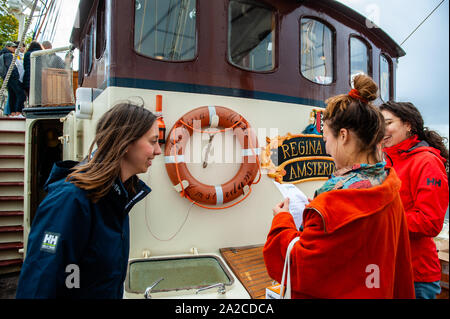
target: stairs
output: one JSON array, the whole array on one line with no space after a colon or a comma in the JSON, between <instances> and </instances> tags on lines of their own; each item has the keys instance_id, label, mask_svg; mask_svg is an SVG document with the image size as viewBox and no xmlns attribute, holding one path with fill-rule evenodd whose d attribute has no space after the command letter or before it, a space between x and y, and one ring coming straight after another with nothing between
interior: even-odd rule
<instances>
[{"instance_id":1,"label":"stairs","mask_svg":"<svg viewBox=\"0 0 450 319\"><path fill-rule=\"evenodd\" d=\"M4 117L0 117L0 274L10 273L19 271L23 261L23 254L19 252L23 247L23 220L24 214L23 210L24 192L24 169L25 135L25 119L20 119Z\"/></svg>"}]
</instances>

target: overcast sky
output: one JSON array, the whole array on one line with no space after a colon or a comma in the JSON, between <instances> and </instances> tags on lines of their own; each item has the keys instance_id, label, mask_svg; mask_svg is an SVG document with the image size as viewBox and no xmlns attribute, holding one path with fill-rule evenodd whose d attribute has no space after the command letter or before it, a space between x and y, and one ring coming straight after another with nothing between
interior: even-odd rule
<instances>
[{"instance_id":1,"label":"overcast sky","mask_svg":"<svg viewBox=\"0 0 450 319\"><path fill-rule=\"evenodd\" d=\"M437 130L445 136L449 137L449 0L445 0L442 4L402 46L407 55L399 59L396 85L398 101L410 101L418 107L424 117L425 125ZM372 20L395 40L400 45L406 38L442 0L341 0L339 1L359 12ZM60 19L57 27L58 33L55 37L54 47L67 45L73 24L68 21L74 21L79 1L65 1L61 9L61 14L64 18Z\"/></svg>"},{"instance_id":2,"label":"overcast sky","mask_svg":"<svg viewBox=\"0 0 450 319\"><path fill-rule=\"evenodd\" d=\"M410 101L421 111L426 126L439 131L442 135L449 136L449 0L445 0L439 7L402 46L406 53L404 57L400 58L398 63L396 87L397 91L396 101ZM372 20L395 40L400 45L408 36L433 10L443 0L341 0L341 2L359 12Z\"/></svg>"}]
</instances>

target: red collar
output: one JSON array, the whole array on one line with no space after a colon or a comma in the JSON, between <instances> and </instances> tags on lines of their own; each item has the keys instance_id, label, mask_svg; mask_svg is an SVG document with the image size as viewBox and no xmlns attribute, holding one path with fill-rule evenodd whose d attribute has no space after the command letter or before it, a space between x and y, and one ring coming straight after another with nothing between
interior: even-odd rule
<instances>
[{"instance_id":1,"label":"red collar","mask_svg":"<svg viewBox=\"0 0 450 319\"><path fill-rule=\"evenodd\" d=\"M384 148L383 152L390 154L396 154L407 151L420 142L418 135L413 135L413 136L393 146Z\"/></svg>"}]
</instances>

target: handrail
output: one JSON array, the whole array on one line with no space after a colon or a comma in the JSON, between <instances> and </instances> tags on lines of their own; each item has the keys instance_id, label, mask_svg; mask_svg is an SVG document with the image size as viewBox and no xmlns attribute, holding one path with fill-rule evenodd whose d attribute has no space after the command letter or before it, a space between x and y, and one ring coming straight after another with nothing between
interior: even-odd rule
<instances>
[{"instance_id":1,"label":"handrail","mask_svg":"<svg viewBox=\"0 0 450 319\"><path fill-rule=\"evenodd\" d=\"M63 51L73 50L75 47L72 45L62 47L49 49L45 50L41 50L35 51L31 53L30 58L33 58L39 56L47 55L58 52Z\"/></svg>"}]
</instances>

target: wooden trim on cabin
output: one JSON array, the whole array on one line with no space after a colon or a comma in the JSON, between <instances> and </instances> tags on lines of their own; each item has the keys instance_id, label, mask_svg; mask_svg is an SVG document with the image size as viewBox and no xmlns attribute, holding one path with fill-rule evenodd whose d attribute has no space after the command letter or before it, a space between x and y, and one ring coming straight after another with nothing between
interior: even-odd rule
<instances>
[{"instance_id":1,"label":"wooden trim on cabin","mask_svg":"<svg viewBox=\"0 0 450 319\"><path fill-rule=\"evenodd\" d=\"M121 1L107 2L106 8L108 19L106 30L106 54L99 60L92 56L93 64L91 72L81 80L84 87L102 88L114 85L110 79L128 79L134 83L147 82L176 83L192 86L195 93L202 94L201 87L211 87L293 97L313 101L323 101L332 96L350 91L349 38L354 35L359 37L369 44L372 76L379 83L378 59L381 52L386 53L391 59L392 64L391 79L391 96L396 96L393 85L395 78L395 58L404 54L401 48L380 28L368 28L365 24L365 18L351 9L334 1L311 1L265 0L264 3L276 9L277 22L274 48L276 68L268 72L256 72L242 69L228 62L228 1L219 6L211 1L197 0L196 32L197 36L197 56L191 61L174 61L158 60L138 54L134 48L134 1ZM334 31L333 44L333 82L325 85L312 82L302 76L300 68L300 34L299 22L302 17L308 17L323 21ZM97 0L87 13L88 3L82 0L80 4L87 16L79 20L87 22L82 32L77 28L79 34L85 34L87 24L95 26ZM75 43L81 47L84 35ZM241 97L254 98L252 94ZM113 80L118 84L122 82Z\"/></svg>"}]
</instances>

